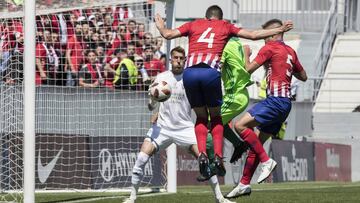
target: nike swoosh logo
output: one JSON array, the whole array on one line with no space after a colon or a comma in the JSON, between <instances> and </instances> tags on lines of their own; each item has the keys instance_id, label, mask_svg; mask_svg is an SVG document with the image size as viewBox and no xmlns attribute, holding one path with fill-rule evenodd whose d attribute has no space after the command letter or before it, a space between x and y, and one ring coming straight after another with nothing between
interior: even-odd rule
<instances>
[{"instance_id":1,"label":"nike swoosh logo","mask_svg":"<svg viewBox=\"0 0 360 203\"><path fill-rule=\"evenodd\" d=\"M46 165L44 167L41 162L41 149L39 149L38 158L37 166L38 168L38 176L41 183L45 183L49 176L55 166L58 159L59 159L61 152L62 154L63 148L64 147L62 147L55 157Z\"/></svg>"}]
</instances>

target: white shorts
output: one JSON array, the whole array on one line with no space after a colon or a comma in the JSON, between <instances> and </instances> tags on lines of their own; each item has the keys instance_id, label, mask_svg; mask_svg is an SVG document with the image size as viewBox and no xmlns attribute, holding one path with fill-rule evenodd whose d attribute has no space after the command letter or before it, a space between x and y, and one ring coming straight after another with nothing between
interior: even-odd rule
<instances>
[{"instance_id":1,"label":"white shorts","mask_svg":"<svg viewBox=\"0 0 360 203\"><path fill-rule=\"evenodd\" d=\"M148 137L144 139L150 141L156 147L156 151L158 151L166 148L173 143L179 146L184 148L188 148L192 145L196 145L197 143L194 128L189 128L173 131L166 130L162 128L158 125L157 124L153 124L152 128L150 128L147 134Z\"/></svg>"}]
</instances>

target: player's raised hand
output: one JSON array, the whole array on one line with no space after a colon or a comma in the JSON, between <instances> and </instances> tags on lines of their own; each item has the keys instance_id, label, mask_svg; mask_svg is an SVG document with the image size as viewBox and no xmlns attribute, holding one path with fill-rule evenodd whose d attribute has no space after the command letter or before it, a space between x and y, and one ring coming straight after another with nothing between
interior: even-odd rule
<instances>
[{"instance_id":1,"label":"player's raised hand","mask_svg":"<svg viewBox=\"0 0 360 203\"><path fill-rule=\"evenodd\" d=\"M156 26L159 30L165 28L165 22L161 16L157 13L155 16L155 22Z\"/></svg>"},{"instance_id":2,"label":"player's raised hand","mask_svg":"<svg viewBox=\"0 0 360 203\"><path fill-rule=\"evenodd\" d=\"M245 55L246 57L250 57L252 53L252 51L249 45L244 45L244 49Z\"/></svg>"},{"instance_id":3,"label":"player's raised hand","mask_svg":"<svg viewBox=\"0 0 360 203\"><path fill-rule=\"evenodd\" d=\"M292 21L290 20L285 21L283 22L283 26L282 27L284 32L286 32L292 29L293 29L294 26Z\"/></svg>"}]
</instances>

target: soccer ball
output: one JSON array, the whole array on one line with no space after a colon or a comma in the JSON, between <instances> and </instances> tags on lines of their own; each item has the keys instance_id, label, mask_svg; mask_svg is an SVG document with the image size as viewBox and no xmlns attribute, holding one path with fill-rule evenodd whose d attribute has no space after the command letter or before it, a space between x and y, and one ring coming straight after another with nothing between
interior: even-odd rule
<instances>
[{"instance_id":1,"label":"soccer ball","mask_svg":"<svg viewBox=\"0 0 360 203\"><path fill-rule=\"evenodd\" d=\"M163 102L167 100L171 95L171 88L169 84L165 81L162 81L158 82L154 82L154 83L150 85L150 95L154 101Z\"/></svg>"}]
</instances>

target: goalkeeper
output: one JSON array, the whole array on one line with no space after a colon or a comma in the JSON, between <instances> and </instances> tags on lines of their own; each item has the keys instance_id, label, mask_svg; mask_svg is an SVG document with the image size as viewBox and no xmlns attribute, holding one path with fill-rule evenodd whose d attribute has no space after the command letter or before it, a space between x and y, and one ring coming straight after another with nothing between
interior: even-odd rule
<instances>
[{"instance_id":1,"label":"goalkeeper","mask_svg":"<svg viewBox=\"0 0 360 203\"><path fill-rule=\"evenodd\" d=\"M231 38L226 45L223 51L221 61L221 72L224 89L225 91L223 97L223 103L221 107L222 120L224 127L224 137L232 143L234 147L234 151L230 161L232 163L236 161L241 157L242 153L246 151L249 146L238 137L232 130L229 125L230 125L231 120L243 112L249 104L249 95L246 87L254 83L250 80L250 75L245 68L245 62L244 45L241 43L239 38ZM210 163L214 157L212 146L212 136L208 134L207 141L207 152ZM207 177L199 176L197 181L204 181L209 179L215 173L213 172ZM210 164L211 169L214 167Z\"/></svg>"}]
</instances>

